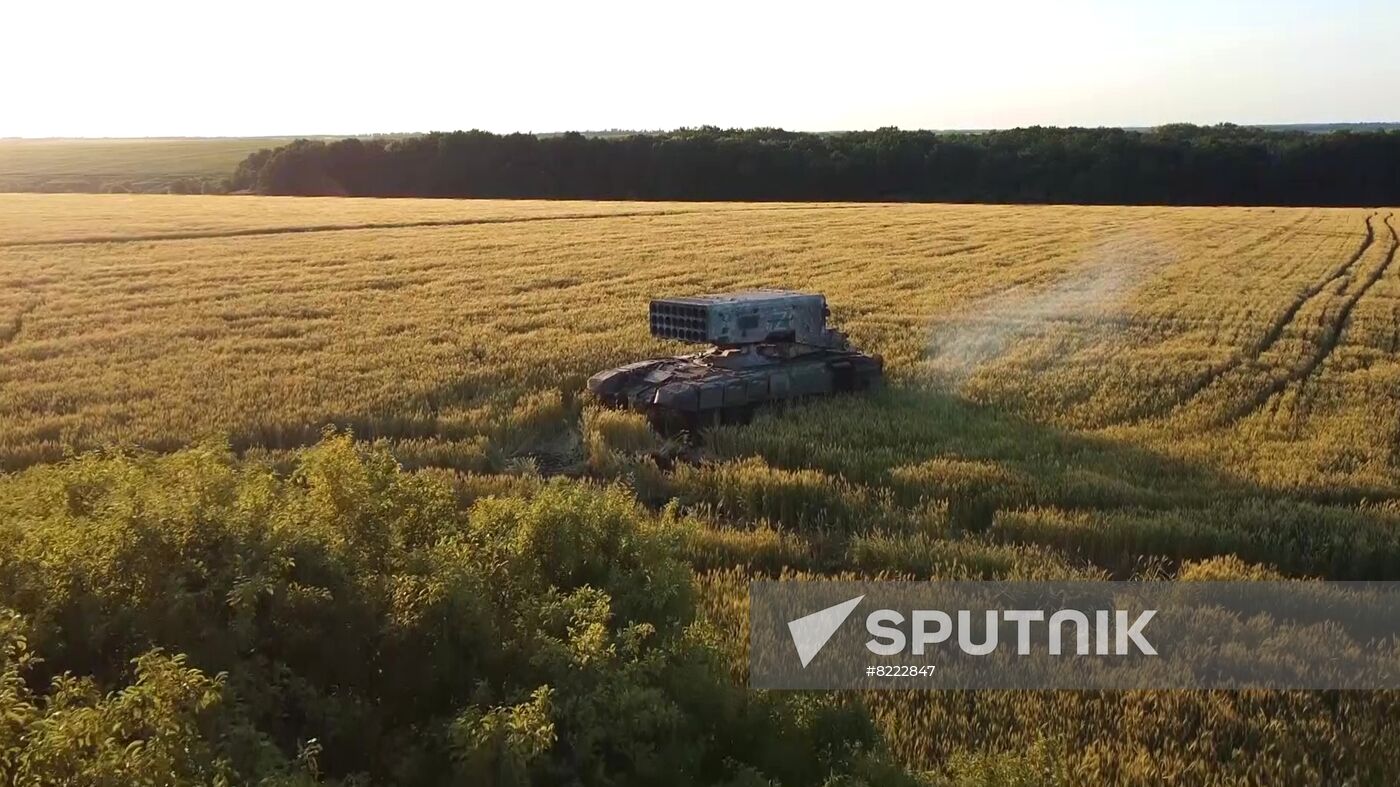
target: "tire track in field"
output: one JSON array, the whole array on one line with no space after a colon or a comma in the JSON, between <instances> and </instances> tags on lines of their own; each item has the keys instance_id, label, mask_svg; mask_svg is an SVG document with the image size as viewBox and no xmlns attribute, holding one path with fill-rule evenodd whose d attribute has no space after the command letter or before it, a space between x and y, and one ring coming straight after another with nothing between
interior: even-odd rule
<instances>
[{"instance_id":1,"label":"tire track in field","mask_svg":"<svg viewBox=\"0 0 1400 787\"><path fill-rule=\"evenodd\" d=\"M1385 275L1393 263L1400 246L1400 237L1392 223L1393 214L1389 214L1382 221L1390 236L1389 249L1383 262L1346 298L1333 321L1324 329L1322 337L1311 356L1285 376L1270 383L1241 407L1235 409L1224 419L1225 423L1236 421L1256 411L1275 395L1280 393L1293 383L1305 381L1312 376L1338 346L1349 322L1352 311L1369 290Z\"/></svg>"},{"instance_id":2,"label":"tire track in field","mask_svg":"<svg viewBox=\"0 0 1400 787\"><path fill-rule=\"evenodd\" d=\"M25 306L18 310L12 319L9 326L0 327L0 348L10 345L16 340L23 329L25 321L29 314L36 310L40 304L39 299L33 299Z\"/></svg>"},{"instance_id":3,"label":"tire track in field","mask_svg":"<svg viewBox=\"0 0 1400 787\"><path fill-rule=\"evenodd\" d=\"M1337 280L1348 276L1374 242L1375 234L1373 223L1374 214L1368 214L1365 218L1365 233L1361 244L1348 258L1330 270L1324 278L1306 288L1277 317L1257 344L1245 353L1234 356L1221 365L1213 367L1191 385L1172 403L1148 413L1129 418L1127 423L1137 423L1159 413L1176 411L1186 406L1204 391L1226 374L1248 363L1256 362L1274 346L1302 308Z\"/></svg>"},{"instance_id":4,"label":"tire track in field","mask_svg":"<svg viewBox=\"0 0 1400 787\"><path fill-rule=\"evenodd\" d=\"M253 228L130 235L84 236L26 241L0 241L0 248L65 245L150 242L267 236L293 234L390 229L426 228L521 223L544 221L576 221L593 219L675 215L700 211L639 211L626 213L541 216L431 220L408 222L375 222L356 224L336 224Z\"/></svg>"},{"instance_id":5,"label":"tire track in field","mask_svg":"<svg viewBox=\"0 0 1400 787\"><path fill-rule=\"evenodd\" d=\"M142 234L138 235L104 235L12 241L0 241L0 248L33 247L113 243L127 243L270 236L293 234L391 229L431 228L558 221L577 221L624 218L677 216L681 215L745 213L768 211L854 209L882 207L881 203L851 205L814 204L715 209L643 210L607 213L567 214L539 216L489 217L401 222L373 222L357 224L330 224Z\"/></svg>"},{"instance_id":6,"label":"tire track in field","mask_svg":"<svg viewBox=\"0 0 1400 787\"><path fill-rule=\"evenodd\" d=\"M1350 257L1331 271L1327 278L1304 291L1280 316L1271 326L1257 347L1251 354L1255 361L1271 348L1280 338L1287 326L1307 302L1318 295L1334 282L1348 276L1354 266L1358 263L1375 240L1375 231L1373 221L1374 213L1365 218L1365 235L1362 243Z\"/></svg>"}]
</instances>

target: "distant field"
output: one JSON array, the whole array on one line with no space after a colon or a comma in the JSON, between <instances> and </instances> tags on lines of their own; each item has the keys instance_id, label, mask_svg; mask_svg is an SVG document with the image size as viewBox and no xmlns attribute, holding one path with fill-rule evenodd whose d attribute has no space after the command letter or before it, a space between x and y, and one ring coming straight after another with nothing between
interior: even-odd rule
<instances>
[{"instance_id":1,"label":"distant field","mask_svg":"<svg viewBox=\"0 0 1400 787\"><path fill-rule=\"evenodd\" d=\"M100 192L111 191L149 192L166 190L172 182L181 179L218 179L228 177L240 161L252 152L290 142L292 138L266 137L262 138L148 138L126 139L0 139L0 191Z\"/></svg>"},{"instance_id":2,"label":"distant field","mask_svg":"<svg viewBox=\"0 0 1400 787\"><path fill-rule=\"evenodd\" d=\"M713 213L744 208L735 204L518 200L462 200L343 198L330 200L293 197L255 197L208 195L103 195L98 199L82 194L11 194L3 197L0 213L0 247L40 243L82 243L280 234L356 229L428 228L546 218ZM796 205L767 204L770 209L797 209Z\"/></svg>"},{"instance_id":3,"label":"distant field","mask_svg":"<svg viewBox=\"0 0 1400 787\"><path fill-rule=\"evenodd\" d=\"M317 441L328 424L383 442L405 466L443 468L464 484L507 485L536 469L626 484L627 493L656 508L671 500L697 518L684 543L705 613L742 678L747 579L790 572L944 578L1134 577L1400 579L1400 216L1385 210L926 205L790 205L300 199L229 197L0 195L0 468L13 471L59 461L74 451L117 446L174 451L204 439L226 440L239 454L277 458ZM942 693L872 696L874 719L902 761L922 771L1005 757L1034 771L1043 757L1081 783L1394 783L1397 698L1378 693ZM890 385L873 395L809 403L706 435L707 464L662 470L634 453L650 439L635 421L585 408L579 393L593 371L686 348L649 337L645 318L648 297L767 286L820 290L856 344L885 356Z\"/></svg>"}]
</instances>

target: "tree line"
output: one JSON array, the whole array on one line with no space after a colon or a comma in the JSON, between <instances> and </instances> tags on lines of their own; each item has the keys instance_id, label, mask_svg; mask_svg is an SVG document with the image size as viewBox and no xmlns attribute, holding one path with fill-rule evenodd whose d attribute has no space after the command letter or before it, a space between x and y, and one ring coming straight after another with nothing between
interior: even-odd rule
<instances>
[{"instance_id":1,"label":"tree line","mask_svg":"<svg viewBox=\"0 0 1400 787\"><path fill-rule=\"evenodd\" d=\"M302 140L252 154L238 165L230 187L264 194L307 195L673 200L918 201L1025 203L1253 205L1400 205L1400 130L1320 133L1269 130L1232 125L1202 126L1179 124L1143 130L1035 127L1001 131L944 133L883 128L875 131L817 134L767 128L726 130L712 127L601 137L572 133L544 136L464 131L387 139Z\"/></svg>"}]
</instances>

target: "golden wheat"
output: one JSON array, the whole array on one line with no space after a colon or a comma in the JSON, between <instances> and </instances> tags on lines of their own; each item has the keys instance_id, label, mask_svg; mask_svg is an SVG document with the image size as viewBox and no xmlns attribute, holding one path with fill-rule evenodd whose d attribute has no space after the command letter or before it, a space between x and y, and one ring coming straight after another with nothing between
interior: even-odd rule
<instances>
[{"instance_id":1,"label":"golden wheat","mask_svg":"<svg viewBox=\"0 0 1400 787\"><path fill-rule=\"evenodd\" d=\"M639 498L689 516L684 551L699 570L709 623L728 639L736 677L742 678L744 582L791 572L950 579L1200 575L1400 579L1400 285L1395 218L1389 209L1147 208L1046 206L694 204L0 195L0 467L13 470L96 447L176 448L212 436L250 452L278 452L315 442L325 425L348 426L362 439L385 439L405 465L452 469L463 500L532 486L539 473L587 474L628 484ZM986 776L987 757L1022 748L1083 782L1322 780L1326 764L1392 736L1393 697L1364 695L1334 703L1307 694L951 695L868 698L898 752L916 766ZM889 387L872 395L808 403L705 435L710 464L663 469L645 455L660 446L635 417L585 408L579 393L592 371L684 348L647 335L645 304L654 295L781 286L825 292L837 322L861 347L885 356ZM1278 751L1200 774L1193 762L1225 762L1230 740Z\"/></svg>"}]
</instances>

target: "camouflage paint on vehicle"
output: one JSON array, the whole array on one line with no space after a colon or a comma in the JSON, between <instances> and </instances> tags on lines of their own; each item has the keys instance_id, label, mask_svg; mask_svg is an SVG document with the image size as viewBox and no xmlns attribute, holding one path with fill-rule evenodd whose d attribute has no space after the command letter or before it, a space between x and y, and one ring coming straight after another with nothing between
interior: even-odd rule
<instances>
[{"instance_id":1,"label":"camouflage paint on vehicle","mask_svg":"<svg viewBox=\"0 0 1400 787\"><path fill-rule=\"evenodd\" d=\"M660 429L695 428L706 423L746 421L758 406L869 388L883 380L883 359L851 347L844 334L825 325L829 311L823 295L783 291L749 292L652 300L648 313L653 336L715 346L692 355L647 360L600 372L588 380L589 393L608 406L629 408L647 415Z\"/></svg>"}]
</instances>

